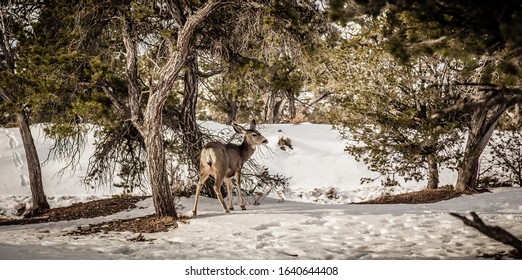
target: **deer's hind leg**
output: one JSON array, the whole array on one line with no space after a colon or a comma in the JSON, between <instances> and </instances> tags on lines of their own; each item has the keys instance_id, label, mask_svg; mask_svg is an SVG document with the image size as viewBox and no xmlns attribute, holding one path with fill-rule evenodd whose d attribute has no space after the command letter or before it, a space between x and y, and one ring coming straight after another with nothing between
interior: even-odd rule
<instances>
[{"instance_id":1,"label":"deer's hind leg","mask_svg":"<svg viewBox=\"0 0 522 280\"><path fill-rule=\"evenodd\" d=\"M242 210L246 210L245 203L242 195L241 186L241 175L240 171L236 171L235 175L237 192L238 192L240 204L240 206Z\"/></svg>"},{"instance_id":2,"label":"deer's hind leg","mask_svg":"<svg viewBox=\"0 0 522 280\"><path fill-rule=\"evenodd\" d=\"M208 173L200 173L200 178L197 187L196 186L195 200L192 212L193 214L193 216L197 216L197 206L201 190L203 185L207 179L208 179L209 175Z\"/></svg>"},{"instance_id":3,"label":"deer's hind leg","mask_svg":"<svg viewBox=\"0 0 522 280\"><path fill-rule=\"evenodd\" d=\"M230 212L225 203L223 197L221 193L220 188L223 182L224 178L223 177L225 176L216 176L215 180L214 189L214 190L219 201L225 213L230 213Z\"/></svg>"}]
</instances>

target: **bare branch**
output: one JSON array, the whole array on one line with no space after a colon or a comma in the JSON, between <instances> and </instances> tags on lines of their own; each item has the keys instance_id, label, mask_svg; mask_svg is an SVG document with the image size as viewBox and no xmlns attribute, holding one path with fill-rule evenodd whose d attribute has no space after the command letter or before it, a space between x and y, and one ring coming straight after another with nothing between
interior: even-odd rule
<instances>
[{"instance_id":1,"label":"bare branch","mask_svg":"<svg viewBox=\"0 0 522 280\"><path fill-rule=\"evenodd\" d=\"M12 102L14 98L13 97L10 93L5 90L4 88L0 87L0 97L1 97L6 101Z\"/></svg>"}]
</instances>

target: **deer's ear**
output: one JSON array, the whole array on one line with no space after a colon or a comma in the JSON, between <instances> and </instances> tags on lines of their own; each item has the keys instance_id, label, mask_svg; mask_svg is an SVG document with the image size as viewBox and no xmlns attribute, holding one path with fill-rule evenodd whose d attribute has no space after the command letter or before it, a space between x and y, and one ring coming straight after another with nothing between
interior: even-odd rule
<instances>
[{"instance_id":1,"label":"deer's ear","mask_svg":"<svg viewBox=\"0 0 522 280\"><path fill-rule=\"evenodd\" d=\"M256 128L256 122L254 118L250 123L250 130L255 130Z\"/></svg>"},{"instance_id":2,"label":"deer's ear","mask_svg":"<svg viewBox=\"0 0 522 280\"><path fill-rule=\"evenodd\" d=\"M245 132L244 128L239 125L238 125L234 123L232 125L236 133L242 134L246 133Z\"/></svg>"}]
</instances>

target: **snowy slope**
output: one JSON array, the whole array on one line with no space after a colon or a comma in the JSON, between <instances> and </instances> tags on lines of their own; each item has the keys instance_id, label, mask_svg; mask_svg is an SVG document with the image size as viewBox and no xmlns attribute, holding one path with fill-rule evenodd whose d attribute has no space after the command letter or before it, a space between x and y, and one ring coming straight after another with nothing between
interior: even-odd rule
<instances>
[{"instance_id":1,"label":"snowy slope","mask_svg":"<svg viewBox=\"0 0 522 280\"><path fill-rule=\"evenodd\" d=\"M360 179L364 177L377 177L376 173L370 172L363 163L358 162L351 156L344 151L345 144L340 140L338 132L329 125L319 125L306 123L298 125L281 124L277 125L261 125L257 128L265 135L269 142L266 146L259 146L253 158L262 164L268 167L271 173L281 174L290 179L290 189L295 193L304 192L318 188L325 188L334 187L338 193L342 194L347 198L343 202L355 202L380 196L385 192L400 193L420 189L426 182L402 182L402 187L397 187L392 190L381 188L379 181L371 184L361 185ZM54 196L61 196L110 195L119 192L110 186L101 186L95 189L87 189L78 182L85 172L89 158L92 153L92 146L87 146L81 157L79 167L73 172L66 171L61 177L56 173L67 164L54 158L47 158L52 141L45 138L39 125L32 128L41 162L45 161L42 167L43 179L47 195ZM0 195L30 195L28 180L27 167L25 163L25 154L18 130L14 128L0 128ZM214 122L203 122L203 126L215 131L228 130L232 134L231 128ZM278 140L283 135L292 141L293 149L281 150L277 144ZM454 173L441 173L441 185L453 183L456 177ZM91 132L88 139L92 144L94 140ZM289 199L298 199L287 193Z\"/></svg>"},{"instance_id":2,"label":"snowy slope","mask_svg":"<svg viewBox=\"0 0 522 280\"><path fill-rule=\"evenodd\" d=\"M266 164L273 171L291 177L290 186L294 193L288 194L285 202L270 198L264 200L260 206L247 205L247 211L236 211L225 216L216 200L204 198L199 206L198 217L174 230L164 233L144 234L148 242L129 242L136 234L127 232L73 236L65 234L78 227L109 220L142 216L153 213L152 198L141 202L138 208L106 217L91 219L31 225L0 226L0 259L259 259L456 259L475 259L482 254L509 250L509 247L488 238L450 216L449 212L467 213L472 210L478 212L485 222L503 227L517 236L522 237L522 190L518 188L496 189L491 193L463 197L433 204L405 205L359 205L342 203L376 197L386 190L373 186L360 186L359 178L371 175L364 166L343 152L343 144L338 141L338 133L326 125L301 124L297 125L265 125L258 128L270 141L268 145L257 150L255 156L257 160ZM16 129L0 129L0 215L11 215L15 204L28 201L29 189L27 183L23 149ZM45 188L53 207L105 196L118 191L109 189L90 190L76 184L84 169L79 169L71 176L59 178L53 176L63 163L51 160L43 167ZM345 198L331 203L312 203L314 198L302 194L314 189L335 187ZM283 152L277 146L278 137L283 134L291 139L295 149ZM39 126L34 129L42 159L46 156L48 145L39 132ZM194 200L182 198L179 203L182 213L189 215ZM423 184L412 184L396 190L407 191L418 189ZM453 182L454 174L443 173L443 184ZM209 127L219 129L225 126L215 123L204 123ZM83 162L89 158L87 149Z\"/></svg>"}]
</instances>

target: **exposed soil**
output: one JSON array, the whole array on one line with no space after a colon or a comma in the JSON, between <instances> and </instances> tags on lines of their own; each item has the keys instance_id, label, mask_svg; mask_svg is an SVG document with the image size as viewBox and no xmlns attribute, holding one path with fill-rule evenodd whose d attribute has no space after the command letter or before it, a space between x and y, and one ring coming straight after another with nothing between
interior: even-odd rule
<instances>
[{"instance_id":1,"label":"exposed soil","mask_svg":"<svg viewBox=\"0 0 522 280\"><path fill-rule=\"evenodd\" d=\"M472 194L471 192L467 193L456 192L452 187L443 187L436 189L427 189L419 191L409 193L394 195L387 195L371 200L359 203L357 204L420 204L433 203L458 197L464 194Z\"/></svg>"},{"instance_id":2,"label":"exposed soil","mask_svg":"<svg viewBox=\"0 0 522 280\"><path fill-rule=\"evenodd\" d=\"M40 215L36 217L14 219L0 218L0 226L5 225L15 225L54 222L68 220L74 220L84 218L91 218L111 215L123 211L127 211L137 207L136 203L148 197L145 196L135 196L131 197L117 197L86 202L75 203L69 206L50 209L45 211ZM158 218L153 215L142 217L130 219L117 220L84 226L77 228L68 234L75 235L83 235L102 232L103 233L111 231L127 231L139 233L148 233L164 231L177 227L176 219L172 218ZM134 240L129 241L145 241L143 236L139 236ZM182 222L187 218L181 218Z\"/></svg>"},{"instance_id":3,"label":"exposed soil","mask_svg":"<svg viewBox=\"0 0 522 280\"><path fill-rule=\"evenodd\" d=\"M136 203L146 198L142 197L118 197L80 203L76 203L69 206L56 208L44 211L40 216L36 217L16 219L5 219L0 218L0 226L5 225L12 225L53 222L111 215L123 211L127 211L137 207ZM105 233L111 231L127 231L139 233L148 233L164 231L177 227L177 221L185 222L189 219L185 216L177 220L173 218L158 218L153 215L142 217L123 220L117 220L79 227L70 233L72 235L82 235L96 233ZM391 196L386 196L370 201L365 202L362 204L393 204L402 203L406 204L433 203L438 201L451 199L460 196L461 194L448 187L444 187L433 190L424 190L410 193ZM146 241L139 235L136 239L130 241Z\"/></svg>"},{"instance_id":4,"label":"exposed soil","mask_svg":"<svg viewBox=\"0 0 522 280\"><path fill-rule=\"evenodd\" d=\"M130 219L110 221L97 224L91 224L87 226L80 227L69 233L71 235L85 235L95 233L106 233L110 231L128 231L138 233L145 233L164 232L177 227L177 222L175 218L169 217L158 218L154 215L150 215L148 216ZM131 241L145 241L142 236L139 236Z\"/></svg>"},{"instance_id":5,"label":"exposed soil","mask_svg":"<svg viewBox=\"0 0 522 280\"><path fill-rule=\"evenodd\" d=\"M93 201L76 203L66 207L59 207L43 211L39 216L19 219L4 219L0 220L0 225L30 224L37 223L56 222L66 220L74 220L84 218L91 218L111 215L119 212L136 208L136 203L148 197L143 196L135 196L131 197L119 197L96 200Z\"/></svg>"}]
</instances>

